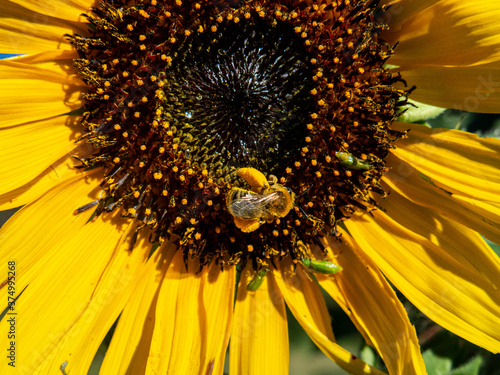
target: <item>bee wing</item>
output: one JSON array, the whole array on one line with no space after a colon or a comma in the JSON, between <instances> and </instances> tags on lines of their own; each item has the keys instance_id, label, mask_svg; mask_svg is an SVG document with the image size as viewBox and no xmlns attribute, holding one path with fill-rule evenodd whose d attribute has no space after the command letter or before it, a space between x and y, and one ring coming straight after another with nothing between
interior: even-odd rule
<instances>
[{"instance_id":1,"label":"bee wing","mask_svg":"<svg viewBox=\"0 0 500 375\"><path fill-rule=\"evenodd\" d=\"M273 216L268 211L269 204L279 199L280 195L276 192L271 192L271 193L259 195L260 194L248 194L242 197L233 200L228 206L229 211L235 216L244 219L253 220L262 218L267 219Z\"/></svg>"}]
</instances>

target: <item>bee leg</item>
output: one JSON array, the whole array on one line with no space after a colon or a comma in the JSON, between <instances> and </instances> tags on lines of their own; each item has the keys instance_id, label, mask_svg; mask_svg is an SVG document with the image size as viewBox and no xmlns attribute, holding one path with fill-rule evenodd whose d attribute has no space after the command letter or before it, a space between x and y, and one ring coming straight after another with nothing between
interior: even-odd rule
<instances>
[{"instance_id":1,"label":"bee leg","mask_svg":"<svg viewBox=\"0 0 500 375\"><path fill-rule=\"evenodd\" d=\"M250 167L246 168L241 168L237 171L237 175L245 180L251 187L253 191L259 193L262 189L267 187L267 180L262 172Z\"/></svg>"},{"instance_id":2,"label":"bee leg","mask_svg":"<svg viewBox=\"0 0 500 375\"><path fill-rule=\"evenodd\" d=\"M242 232L247 233L249 233L254 231L258 229L262 223L261 221L257 220L253 220L243 219L236 217L234 217L234 222L237 228L238 227Z\"/></svg>"},{"instance_id":3,"label":"bee leg","mask_svg":"<svg viewBox=\"0 0 500 375\"><path fill-rule=\"evenodd\" d=\"M274 175L269 175L269 179L268 181L269 185L272 185L277 184L278 180L276 176Z\"/></svg>"}]
</instances>

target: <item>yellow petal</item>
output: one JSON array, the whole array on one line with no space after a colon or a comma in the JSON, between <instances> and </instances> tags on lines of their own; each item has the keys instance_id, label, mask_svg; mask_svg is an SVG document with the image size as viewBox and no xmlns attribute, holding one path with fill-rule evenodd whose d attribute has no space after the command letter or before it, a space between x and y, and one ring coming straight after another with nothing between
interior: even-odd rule
<instances>
[{"instance_id":1,"label":"yellow petal","mask_svg":"<svg viewBox=\"0 0 500 375\"><path fill-rule=\"evenodd\" d=\"M390 169L383 181L388 185L387 191L395 190L397 192L418 205L431 208L440 214L452 220L460 223L480 233L487 238L496 243L500 243L500 209L492 204L474 199L446 192L420 177L417 170L404 161L391 154L390 153L386 160Z\"/></svg>"},{"instance_id":2,"label":"yellow petal","mask_svg":"<svg viewBox=\"0 0 500 375\"><path fill-rule=\"evenodd\" d=\"M35 1L25 0L9 0L13 3L15 3L25 8L44 15L57 18L74 21L79 20L81 13L89 12L89 7L95 4L93 0L71 0L67 1L57 0L39 0Z\"/></svg>"},{"instance_id":3,"label":"yellow petal","mask_svg":"<svg viewBox=\"0 0 500 375\"><path fill-rule=\"evenodd\" d=\"M69 20L53 17L52 14L58 13L58 8L61 10L60 15L69 15L67 6L65 11L59 4L46 1L42 3L33 1L31 6L35 11L23 7L23 6L10 1L2 1L2 16L0 19L0 50L5 53L22 54L29 54L52 50L69 50L73 49L63 34L71 34L75 32L82 34L87 34L87 28L84 18L80 16L81 12L76 10ZM24 5L31 2L23 1ZM79 19L83 22L74 22ZM43 5L47 5L46 9Z\"/></svg>"},{"instance_id":4,"label":"yellow petal","mask_svg":"<svg viewBox=\"0 0 500 375\"><path fill-rule=\"evenodd\" d=\"M403 78L410 86L414 85L418 88L411 93L411 99L439 107L448 108L472 112L491 113L497 113L500 106L500 80L496 77L500 77L500 62L486 64L470 67L446 67L422 66L412 69L402 67L394 70L401 72ZM394 63L390 58L389 63Z\"/></svg>"},{"instance_id":5,"label":"yellow petal","mask_svg":"<svg viewBox=\"0 0 500 375\"><path fill-rule=\"evenodd\" d=\"M6 264L8 260L16 259L18 276L16 280L19 293L28 284L23 295L19 299L15 307L24 318L19 320L19 334L26 333L22 342L22 349L18 353L19 364L27 371L19 371L31 373L46 361L54 361L50 373L55 373L64 360L56 355L61 345L67 344L65 337L75 326L75 322L84 323L94 317L93 312L97 305L93 305L93 299L104 271L109 265L118 243L124 240L129 224L125 221L107 216L104 220L100 219L85 225L91 212L78 215L73 214L74 207L89 201L89 193L95 198L100 189L93 189L88 177L82 176L64 184L44 195L42 199L25 207L6 223L0 232L2 239L2 249L0 257ZM0 293L6 302L6 292L3 288ZM0 325L6 328L4 320Z\"/></svg>"},{"instance_id":6,"label":"yellow petal","mask_svg":"<svg viewBox=\"0 0 500 375\"><path fill-rule=\"evenodd\" d=\"M470 341L491 351L496 352L500 351L500 293L497 286L500 267L499 260L477 234L458 224L450 222L429 210L422 207L418 208L401 198L397 200L391 195L385 204L390 216L380 210L375 211L370 215L355 215L344 223L363 252L372 259L384 274L414 305L438 324Z\"/></svg>"},{"instance_id":7,"label":"yellow petal","mask_svg":"<svg viewBox=\"0 0 500 375\"><path fill-rule=\"evenodd\" d=\"M0 79L2 79L2 89L0 93L0 127L4 127L36 121L53 117L79 108L83 105L80 97L83 86L83 82L73 76L68 76L60 65L54 65L49 69L7 60L0 60Z\"/></svg>"},{"instance_id":8,"label":"yellow petal","mask_svg":"<svg viewBox=\"0 0 500 375\"><path fill-rule=\"evenodd\" d=\"M75 148L75 132L77 117L73 116L65 116L63 117L56 117L20 126L5 128L0 128L0 169L0 179L3 183L0 188L0 195L22 186L34 179L56 161Z\"/></svg>"},{"instance_id":9,"label":"yellow petal","mask_svg":"<svg viewBox=\"0 0 500 375\"><path fill-rule=\"evenodd\" d=\"M391 127L397 130L412 129L408 134L408 138L398 141L396 149L390 150L394 155L403 160L432 180L433 183L449 192L485 201L500 202L500 141L492 138L482 139L471 133L447 129L432 129L423 125L407 124L392 124Z\"/></svg>"},{"instance_id":10,"label":"yellow petal","mask_svg":"<svg viewBox=\"0 0 500 375\"><path fill-rule=\"evenodd\" d=\"M335 343L332 332L325 315L323 298L317 287L313 283L309 275L305 274L304 270L298 267L295 275L290 267L282 269L281 273L276 272L274 275L279 288L285 298L287 305L298 321L316 345L330 358L338 365L351 374L383 374L382 372L368 365L358 358L337 344ZM332 275L332 280L336 277Z\"/></svg>"},{"instance_id":11,"label":"yellow petal","mask_svg":"<svg viewBox=\"0 0 500 375\"><path fill-rule=\"evenodd\" d=\"M119 320L111 342L100 370L104 374L145 374L155 319L155 308L160 287L176 248L174 244L168 243L159 251L148 260L142 274L132 287L132 293Z\"/></svg>"},{"instance_id":12,"label":"yellow petal","mask_svg":"<svg viewBox=\"0 0 500 375\"><path fill-rule=\"evenodd\" d=\"M75 160L70 156L65 156L51 165L44 171L30 182L12 191L5 193L0 196L0 210L6 210L22 206L35 200L49 190L73 178L77 175L82 173L81 170L75 169Z\"/></svg>"},{"instance_id":13,"label":"yellow petal","mask_svg":"<svg viewBox=\"0 0 500 375\"><path fill-rule=\"evenodd\" d=\"M230 374L241 375L251 374L256 375L273 375L288 374L289 357L287 321L284 301L273 277L271 271L267 273L262 285L254 292L247 291L246 286L253 276L248 268L242 272L235 304L233 329L231 334L230 353Z\"/></svg>"},{"instance_id":14,"label":"yellow petal","mask_svg":"<svg viewBox=\"0 0 500 375\"><path fill-rule=\"evenodd\" d=\"M498 112L500 101L498 73L500 69L500 27L497 21L500 16L500 9L496 1L486 0L471 1L453 0L436 1L402 2L392 7L384 18L389 21L390 30L382 36L392 43L399 42L395 55L390 58L389 63L398 66L405 80L411 85L416 85L417 89L412 94L412 99L440 107L460 109L473 112Z\"/></svg>"},{"instance_id":15,"label":"yellow petal","mask_svg":"<svg viewBox=\"0 0 500 375\"><path fill-rule=\"evenodd\" d=\"M280 263L280 274L275 275L279 287L285 297L287 304L292 312L299 315L318 331L327 337L330 341L334 342L335 340L331 325L331 319L322 294L320 289L309 273L305 271L303 266L299 264L294 272L291 263L286 266ZM283 288L288 288L284 292Z\"/></svg>"},{"instance_id":16,"label":"yellow petal","mask_svg":"<svg viewBox=\"0 0 500 375\"><path fill-rule=\"evenodd\" d=\"M85 275L89 280L92 290L89 299L83 303L83 309L52 351L50 357L43 361L39 369L40 373L52 374L63 362L67 361L66 372L72 373L74 369L84 370L88 369L102 341L115 321L119 316L131 294L133 285L141 281L139 277L142 273L151 245L148 240L150 233L146 229L139 234L132 252L130 251L131 239L137 224L129 220L127 231L116 230L113 223L97 220L103 228L99 230L89 224L86 236L94 235L97 241L102 241L104 249L98 246L93 246L88 250L86 246L76 247L71 247L71 251L83 251L92 257L96 257L95 252L100 251L107 255L102 261L102 265L94 268L102 270L95 276ZM80 278L77 273L71 281L65 280L61 282L73 284L85 283L85 277ZM50 296L47 296L46 307L50 311L61 307L51 303ZM111 237L110 241L103 241L102 236ZM31 328L36 323L31 323Z\"/></svg>"},{"instance_id":17,"label":"yellow petal","mask_svg":"<svg viewBox=\"0 0 500 375\"><path fill-rule=\"evenodd\" d=\"M460 0L442 0L429 2L420 2L410 15L407 11L405 21L399 21L400 24L390 29L391 40L399 41L395 56L391 57L391 62L406 68L410 67L415 68L421 65L455 67L476 65L499 61L500 55L498 48L500 44L500 27L496 21L500 16L500 9L495 1L487 0L464 1ZM393 14L397 9L392 9Z\"/></svg>"},{"instance_id":18,"label":"yellow petal","mask_svg":"<svg viewBox=\"0 0 500 375\"><path fill-rule=\"evenodd\" d=\"M219 265L213 264L208 268L204 268L199 273L199 265L189 261L188 271L185 266L182 252L178 252L170 264L160 290L156 307L155 324L146 372L181 374L190 374L207 373L209 369L222 369L226 347L228 343L234 293L235 269L220 272Z\"/></svg>"},{"instance_id":19,"label":"yellow petal","mask_svg":"<svg viewBox=\"0 0 500 375\"><path fill-rule=\"evenodd\" d=\"M425 366L421 355L415 330L409 320L405 309L398 299L392 288L373 262L360 252L355 242L347 233L343 233L342 243L330 238L327 244L334 249L336 256L329 258L344 269L334 277L318 274L316 276L321 286L333 297L341 293L347 301L347 314L354 317L353 321L364 335L366 339L377 351L381 356L390 374L426 374Z\"/></svg>"}]
</instances>

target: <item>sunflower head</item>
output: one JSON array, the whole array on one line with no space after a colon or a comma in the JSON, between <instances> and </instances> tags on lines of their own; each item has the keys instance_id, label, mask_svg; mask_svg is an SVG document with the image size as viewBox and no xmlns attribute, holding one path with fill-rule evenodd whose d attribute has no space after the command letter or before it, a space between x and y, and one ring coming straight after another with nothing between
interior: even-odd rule
<instances>
[{"instance_id":1,"label":"sunflower head","mask_svg":"<svg viewBox=\"0 0 500 375\"><path fill-rule=\"evenodd\" d=\"M103 2L87 16L91 28L88 37L75 34L67 37L81 55L74 63L88 87L82 123L86 130L80 141L93 144L94 153L78 157L83 168L103 167L106 171L95 216L120 208L122 215L139 220L139 228L153 228L152 243L161 243L167 238L178 242L186 258L199 257L203 265L214 259L222 265L251 261L255 269L269 266L273 259L289 256L295 262L312 257L306 244L319 242L318 237L337 234L336 225L357 210L369 211L377 206L371 192L385 195L379 182L386 169L384 160L394 141L405 134L389 130L388 126L398 115L398 107L406 103L407 91L394 88L401 78L385 69L384 64L394 51L390 45L379 38L379 32L386 27L376 19L384 9L369 1L306 2L246 1L180 1L164 3L153 0L147 2ZM243 197L252 202L276 193L289 196L285 215L268 214L284 197L262 206L263 217L251 217L254 226L246 226L228 203ZM259 171L260 187L256 192L251 179L237 177L243 167Z\"/></svg>"}]
</instances>

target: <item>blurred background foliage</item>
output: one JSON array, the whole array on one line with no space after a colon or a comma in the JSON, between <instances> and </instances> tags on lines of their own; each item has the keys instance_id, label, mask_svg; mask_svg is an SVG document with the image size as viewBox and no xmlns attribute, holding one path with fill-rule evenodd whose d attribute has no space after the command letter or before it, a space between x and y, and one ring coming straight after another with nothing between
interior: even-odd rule
<instances>
[{"instance_id":1,"label":"blurred background foliage","mask_svg":"<svg viewBox=\"0 0 500 375\"><path fill-rule=\"evenodd\" d=\"M414 307L405 297L398 293L400 299L406 308L412 323L416 328L427 369L429 375L500 375L500 354L492 354L466 341L437 325ZM314 344L289 311L287 311L289 323L290 359L290 375L328 375L347 374L323 354ZM448 109L436 116L423 122L433 127L441 127L471 132L481 137L491 137L500 138L500 115L494 114L469 113ZM365 344L363 339L352 323L342 310L325 292L324 294L328 309L332 318L332 324L335 335L339 344L368 363L384 370L384 364L374 350ZM99 368L111 339L114 326L102 342L88 375L95 375L99 373ZM18 210L17 209L0 212L0 226ZM496 253L500 256L500 246L488 241ZM0 54L0 59L12 56L7 54ZM226 374L228 368L226 359Z\"/></svg>"}]
</instances>

